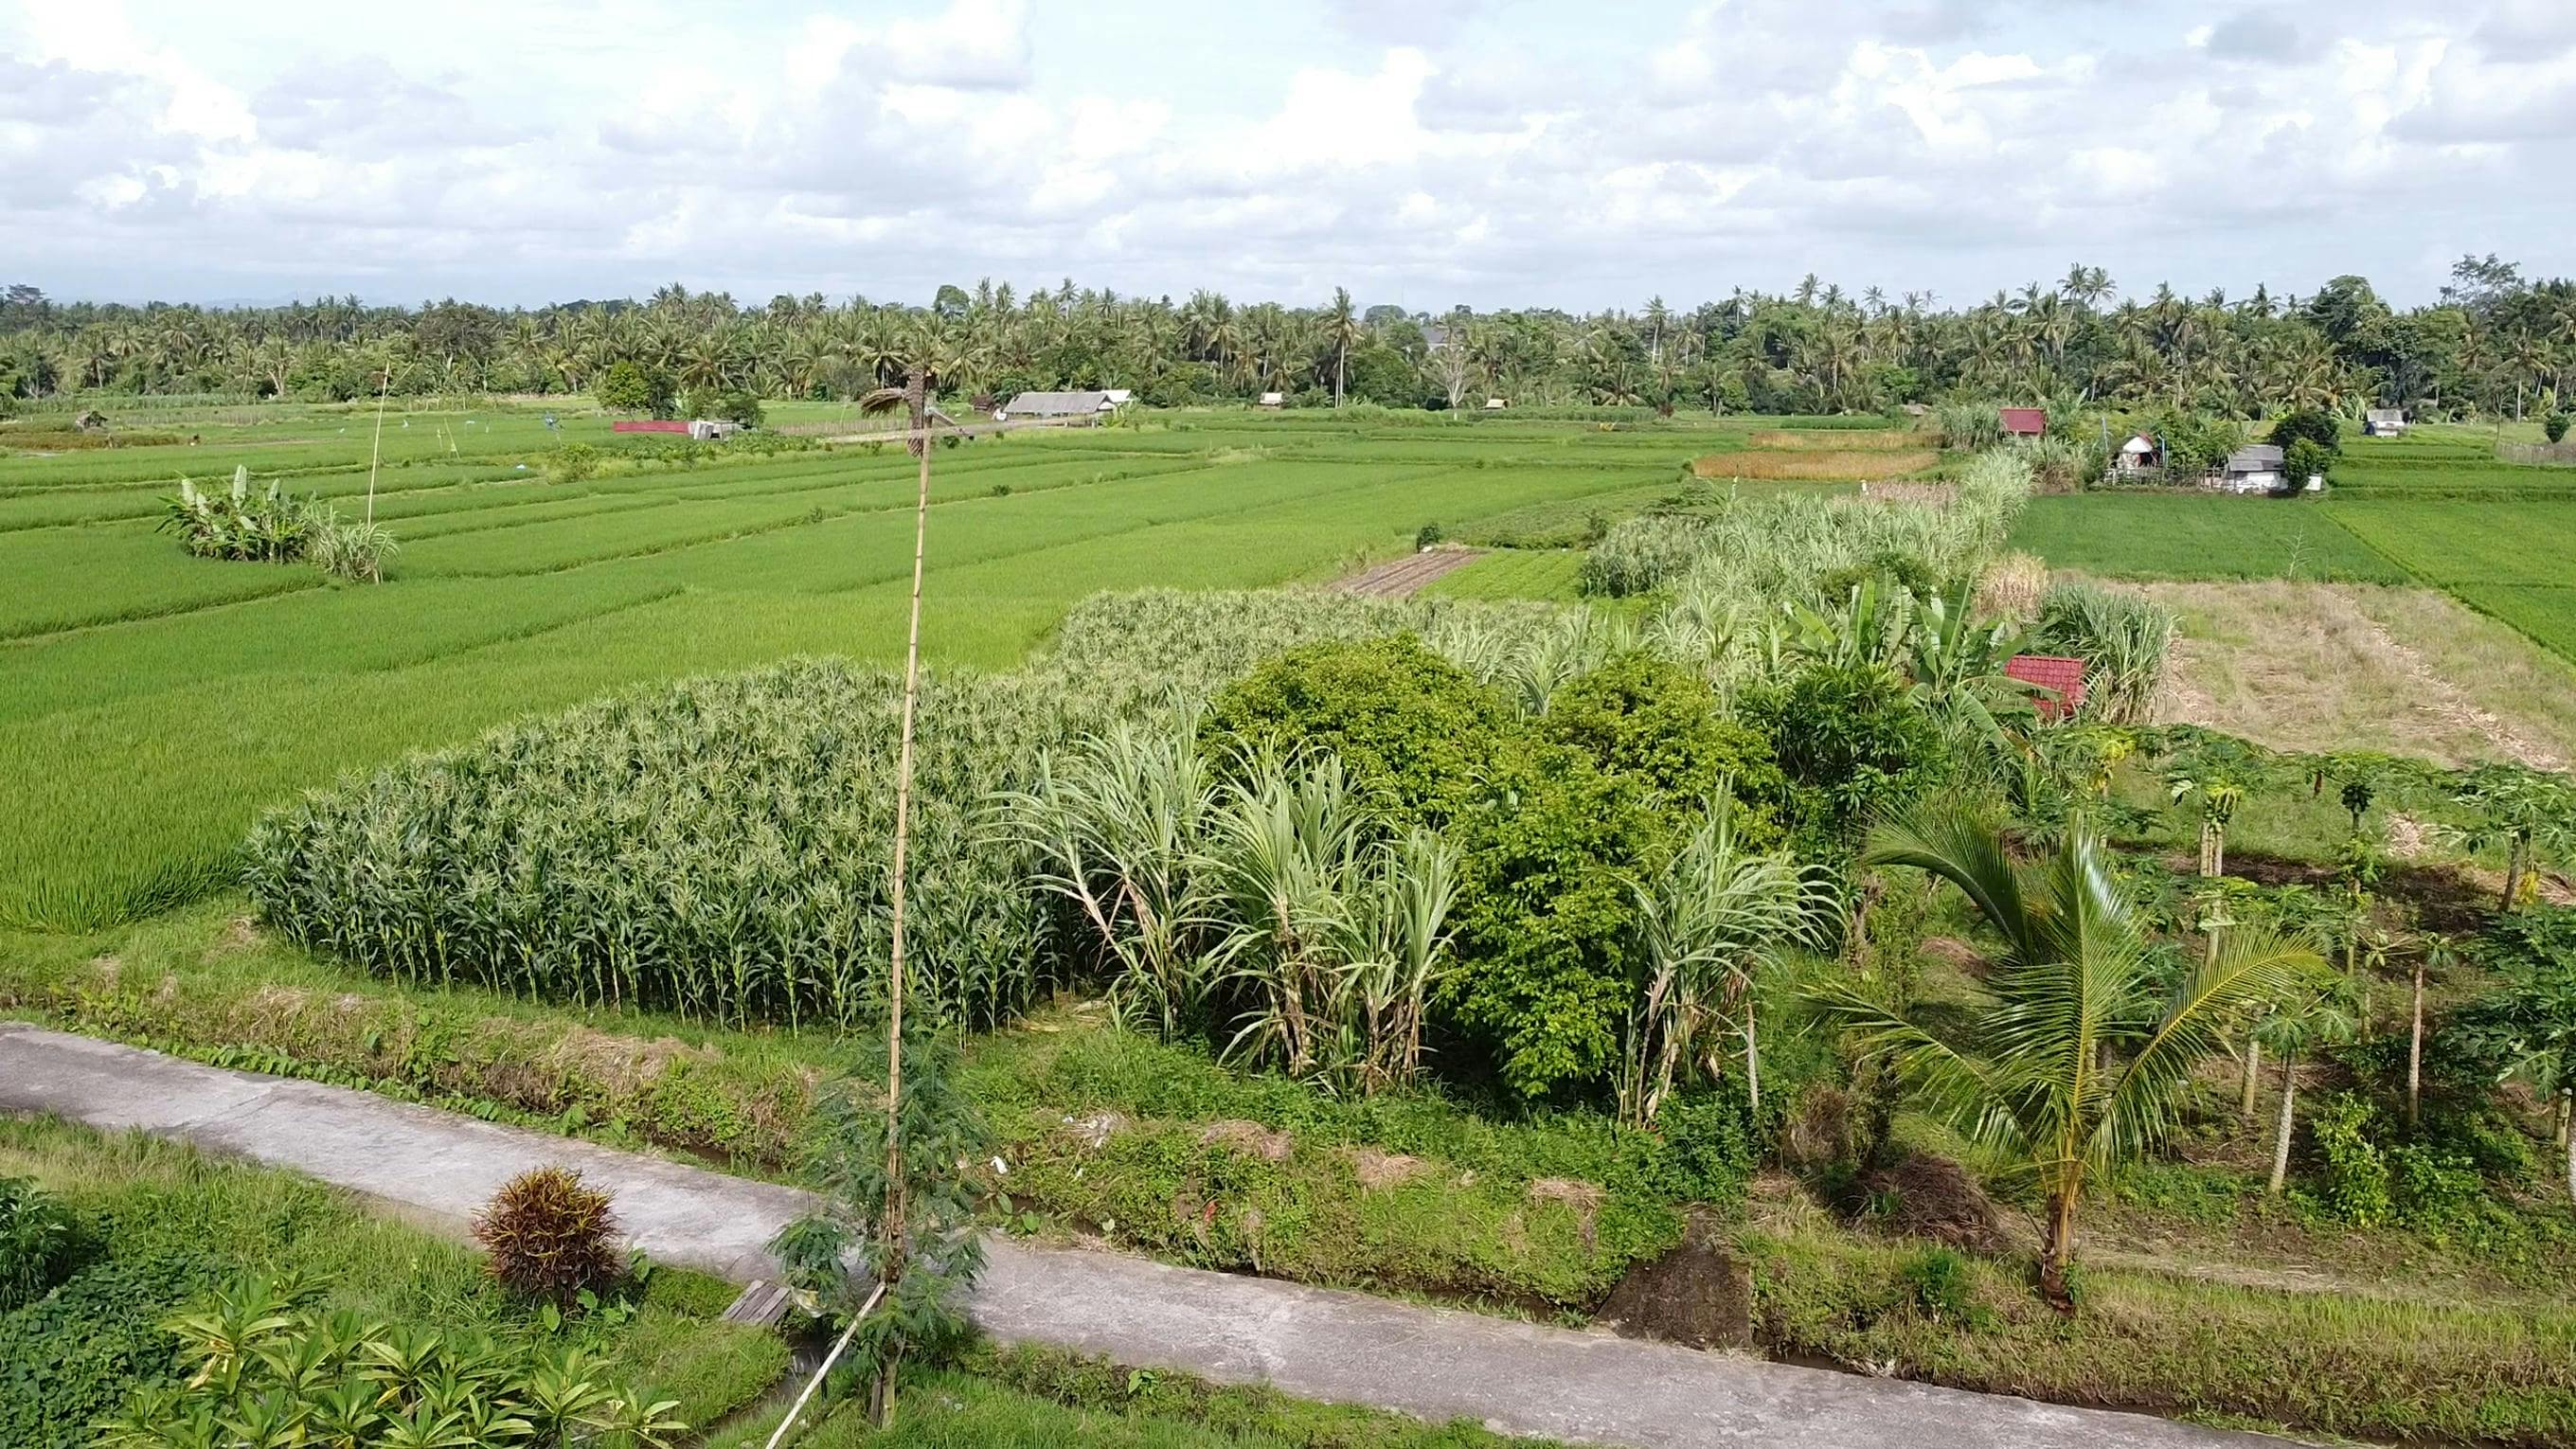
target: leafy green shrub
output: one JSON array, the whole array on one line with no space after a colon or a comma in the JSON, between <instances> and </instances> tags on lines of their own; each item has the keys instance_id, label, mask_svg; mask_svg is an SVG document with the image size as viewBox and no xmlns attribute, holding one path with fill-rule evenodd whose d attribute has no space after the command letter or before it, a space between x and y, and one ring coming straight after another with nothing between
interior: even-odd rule
<instances>
[{"instance_id":1,"label":"leafy green shrub","mask_svg":"<svg viewBox=\"0 0 2576 1449\"><path fill-rule=\"evenodd\" d=\"M2568 434L2572 423L2576 423L2576 418L2566 411L2554 411L2545 417L2542 424L2544 436L2549 443L2554 445L2562 442Z\"/></svg>"},{"instance_id":2,"label":"leafy green shrub","mask_svg":"<svg viewBox=\"0 0 2576 1449\"><path fill-rule=\"evenodd\" d=\"M1662 1150L1656 1157L1653 1182L1674 1201L1723 1205L1740 1201L1761 1156L1739 1076L1731 1073L1706 1090L1677 1094L1664 1102L1654 1125L1662 1136Z\"/></svg>"},{"instance_id":3,"label":"leafy green shrub","mask_svg":"<svg viewBox=\"0 0 2576 1449\"><path fill-rule=\"evenodd\" d=\"M611 365L592 387L592 394L602 408L613 411L646 413L655 418L667 418L675 412L673 386L665 374L630 361L621 361Z\"/></svg>"},{"instance_id":4,"label":"leafy green shrub","mask_svg":"<svg viewBox=\"0 0 2576 1449\"><path fill-rule=\"evenodd\" d=\"M1773 682L1746 688L1739 701L1746 721L1766 735L1788 787L1788 819L1817 853L1838 854L1848 849L1870 822L1922 794L1946 777L1951 764L1937 722L1914 700L1901 676L1869 665L1835 665L1818 663Z\"/></svg>"},{"instance_id":5,"label":"leafy green shrub","mask_svg":"<svg viewBox=\"0 0 2576 1449\"><path fill-rule=\"evenodd\" d=\"M1516 725L1502 702L1455 665L1410 636L1352 642L1321 643L1292 650L1259 667L1221 692L1211 703L1203 725L1204 736L1259 751L1325 750L1338 756L1357 782L1404 822L1442 823L1462 809L1478 766Z\"/></svg>"},{"instance_id":6,"label":"leafy green shrub","mask_svg":"<svg viewBox=\"0 0 2576 1449\"><path fill-rule=\"evenodd\" d=\"M158 528L177 531L189 553L195 556L228 560L282 563L302 558L313 525L314 505L285 492L281 481L272 479L263 490L253 491L246 466L237 466L228 489L221 492L200 491L192 480L182 479L179 494L165 501L164 517Z\"/></svg>"},{"instance_id":7,"label":"leafy green shrub","mask_svg":"<svg viewBox=\"0 0 2576 1449\"><path fill-rule=\"evenodd\" d=\"M573 442L560 445L546 452L542 465L546 478L552 483L570 483L583 481L597 474L600 461L600 449L588 443Z\"/></svg>"},{"instance_id":8,"label":"leafy green shrub","mask_svg":"<svg viewBox=\"0 0 2576 1449\"><path fill-rule=\"evenodd\" d=\"M626 1260L618 1245L617 1225L608 1193L587 1186L575 1170L549 1165L520 1174L504 1184L471 1223L473 1240L485 1251L491 1275L513 1293L569 1309L584 1291L599 1294L625 1274Z\"/></svg>"},{"instance_id":9,"label":"leafy green shrub","mask_svg":"<svg viewBox=\"0 0 2576 1449\"><path fill-rule=\"evenodd\" d=\"M2283 476L2286 486L2293 491L2303 488L2310 477L2327 478L2331 476L2335 454L2330 450L2309 438L2298 438L2284 449Z\"/></svg>"},{"instance_id":10,"label":"leafy green shrub","mask_svg":"<svg viewBox=\"0 0 2576 1449\"><path fill-rule=\"evenodd\" d=\"M693 419L731 421L747 428L758 428L764 420L764 410L758 395L741 388L703 388L690 392L684 410Z\"/></svg>"},{"instance_id":11,"label":"leafy green shrub","mask_svg":"<svg viewBox=\"0 0 2576 1449\"><path fill-rule=\"evenodd\" d=\"M2322 1095L2310 1109L2309 1128L2318 1163L2316 1198L2325 1210L2353 1226L2376 1226L2389 1220L2394 1207L2389 1163L2368 1132L2375 1113L2369 1101L2349 1092Z\"/></svg>"},{"instance_id":12,"label":"leafy green shrub","mask_svg":"<svg viewBox=\"0 0 2576 1449\"><path fill-rule=\"evenodd\" d=\"M2484 1195L2486 1182L2469 1156L2422 1143L2401 1143L2388 1147L2383 1154L2388 1173L2390 1192L2399 1219L2412 1228L2439 1224Z\"/></svg>"},{"instance_id":13,"label":"leafy green shrub","mask_svg":"<svg viewBox=\"0 0 2576 1449\"><path fill-rule=\"evenodd\" d=\"M2340 453L2340 426L2333 414L2318 408L2301 408L2286 414L2275 422L2266 436L2266 441L2287 451L2301 443L2307 443L2320 452L2330 455Z\"/></svg>"},{"instance_id":14,"label":"leafy green shrub","mask_svg":"<svg viewBox=\"0 0 2576 1449\"><path fill-rule=\"evenodd\" d=\"M332 1444L358 1449L399 1449L529 1440L539 1444L624 1444L660 1448L677 1442L688 1426L670 1417L678 1401L651 1401L611 1383L605 1362L580 1348L507 1345L483 1336L321 1313L310 1285L252 1274L235 1280L167 1322L189 1377L177 1386L147 1385L132 1391L121 1411L99 1424L97 1449L162 1449L175 1443ZM196 1431L216 1422L233 1432L219 1442Z\"/></svg>"},{"instance_id":15,"label":"leafy green shrub","mask_svg":"<svg viewBox=\"0 0 2576 1449\"><path fill-rule=\"evenodd\" d=\"M59 1281L68 1268L74 1244L74 1226L69 1214L36 1184L25 1178L0 1177L0 1311L11 1310L40 1296Z\"/></svg>"},{"instance_id":16,"label":"leafy green shrub","mask_svg":"<svg viewBox=\"0 0 2576 1449\"><path fill-rule=\"evenodd\" d=\"M1440 524L1435 521L1424 524L1417 532L1414 541L1417 550L1426 549L1445 541L1446 535Z\"/></svg>"}]
</instances>

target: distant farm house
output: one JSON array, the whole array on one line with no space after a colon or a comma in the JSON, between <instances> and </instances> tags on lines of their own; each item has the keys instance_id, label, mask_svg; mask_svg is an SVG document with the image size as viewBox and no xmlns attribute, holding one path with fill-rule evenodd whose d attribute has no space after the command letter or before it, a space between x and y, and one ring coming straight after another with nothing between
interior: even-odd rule
<instances>
[{"instance_id":1,"label":"distant farm house","mask_svg":"<svg viewBox=\"0 0 2576 1449\"><path fill-rule=\"evenodd\" d=\"M1046 392L1022 392L993 413L996 421L1094 416L1110 413L1131 396L1127 389L1113 390Z\"/></svg>"},{"instance_id":2,"label":"distant farm house","mask_svg":"<svg viewBox=\"0 0 2576 1449\"><path fill-rule=\"evenodd\" d=\"M2155 439L2146 433L2136 433L2120 447L2114 461L2114 466L2120 475L2134 477L2156 472L2161 469L2163 462L2161 449Z\"/></svg>"},{"instance_id":3,"label":"distant farm house","mask_svg":"<svg viewBox=\"0 0 2576 1449\"><path fill-rule=\"evenodd\" d=\"M2033 703L2044 722L2071 718L2081 709L2085 698L2085 664L2080 658L2026 654L2013 656L2006 664L2006 677L2045 691L2034 698Z\"/></svg>"},{"instance_id":4,"label":"distant farm house","mask_svg":"<svg viewBox=\"0 0 2576 1449\"><path fill-rule=\"evenodd\" d=\"M741 424L723 420L618 420L612 422L612 432L619 434L647 433L684 435L699 441L716 441L730 437L741 429Z\"/></svg>"},{"instance_id":5,"label":"distant farm house","mask_svg":"<svg viewBox=\"0 0 2576 1449\"><path fill-rule=\"evenodd\" d=\"M1284 407L1284 393L1277 391L1268 391L1260 394L1257 405L1261 407L1275 409Z\"/></svg>"},{"instance_id":6,"label":"distant farm house","mask_svg":"<svg viewBox=\"0 0 2576 1449\"><path fill-rule=\"evenodd\" d=\"M2408 425L2403 409L2369 409L2364 414L2364 435L2377 437L2402 435L2406 432Z\"/></svg>"},{"instance_id":7,"label":"distant farm house","mask_svg":"<svg viewBox=\"0 0 2576 1449\"><path fill-rule=\"evenodd\" d=\"M2004 407L1999 410L2003 434L2009 438L2034 438L2044 436L2048 426L2046 409L2038 407Z\"/></svg>"},{"instance_id":8,"label":"distant farm house","mask_svg":"<svg viewBox=\"0 0 2576 1449\"><path fill-rule=\"evenodd\" d=\"M1506 399L1499 397L1490 397L1485 400L1484 406L1485 410L1504 410L1509 406Z\"/></svg>"},{"instance_id":9,"label":"distant farm house","mask_svg":"<svg viewBox=\"0 0 2576 1449\"><path fill-rule=\"evenodd\" d=\"M2278 445L2254 444L2238 448L2227 457L2220 472L2219 486L2232 493L2278 492L2283 488L2284 450Z\"/></svg>"}]
</instances>

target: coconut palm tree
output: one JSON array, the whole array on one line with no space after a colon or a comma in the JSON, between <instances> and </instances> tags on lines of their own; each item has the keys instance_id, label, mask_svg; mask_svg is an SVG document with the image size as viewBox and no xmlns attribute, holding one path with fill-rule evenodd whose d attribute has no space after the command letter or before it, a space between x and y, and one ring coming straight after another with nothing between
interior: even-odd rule
<instances>
[{"instance_id":1,"label":"coconut palm tree","mask_svg":"<svg viewBox=\"0 0 2576 1449\"><path fill-rule=\"evenodd\" d=\"M1349 351L1361 340L1363 330L1347 288L1336 288L1333 303L1322 319L1323 328L1322 339L1332 350L1334 358L1333 404L1337 407L1341 405L1345 396Z\"/></svg>"},{"instance_id":2,"label":"coconut palm tree","mask_svg":"<svg viewBox=\"0 0 2576 1449\"><path fill-rule=\"evenodd\" d=\"M2153 1149L2171 1130L2193 1070L2253 1013L2316 986L2327 967L2309 943L2259 928L2239 929L2168 985L2132 902L2116 882L2098 836L2079 823L2054 854L2026 867L2015 864L1997 827L1954 808L1934 806L1875 830L1860 864L1918 868L1957 887L2005 944L1983 990L1970 1047L1938 1038L1845 981L1820 987L1815 999L1828 1016L1855 1032L1865 1053L1890 1065L1930 1110L2038 1186L2047 1206L2038 1278L2045 1299L2071 1312L2066 1270L2074 1256L2078 1208L2092 1182Z\"/></svg>"}]
</instances>

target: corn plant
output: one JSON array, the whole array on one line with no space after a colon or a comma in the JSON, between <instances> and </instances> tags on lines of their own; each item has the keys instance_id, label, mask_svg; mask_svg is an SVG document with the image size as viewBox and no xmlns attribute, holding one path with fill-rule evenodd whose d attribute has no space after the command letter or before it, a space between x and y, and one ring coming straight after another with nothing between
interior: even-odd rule
<instances>
[{"instance_id":1,"label":"corn plant","mask_svg":"<svg viewBox=\"0 0 2576 1449\"><path fill-rule=\"evenodd\" d=\"M1696 1047L1723 1032L1729 1014L1738 1017L1749 1103L1759 1106L1759 1060L1755 989L1759 972L1786 952L1819 941L1837 899L1829 884L1802 871L1787 853L1750 851L1735 836L1735 804L1723 795L1708 807L1697 826L1661 872L1633 884L1640 979L1629 1012L1617 1095L1621 1119L1641 1128L1652 1123L1675 1084L1677 1067L1702 1058Z\"/></svg>"}]
</instances>

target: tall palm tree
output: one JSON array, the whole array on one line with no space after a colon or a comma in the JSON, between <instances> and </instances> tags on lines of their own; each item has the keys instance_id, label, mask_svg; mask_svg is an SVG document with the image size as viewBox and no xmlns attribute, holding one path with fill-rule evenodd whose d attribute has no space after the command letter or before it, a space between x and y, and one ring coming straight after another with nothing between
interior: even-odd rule
<instances>
[{"instance_id":1,"label":"tall palm tree","mask_svg":"<svg viewBox=\"0 0 2576 1449\"><path fill-rule=\"evenodd\" d=\"M1875 830L1860 864L1919 868L1957 887L2004 942L2003 954L1988 976L1970 1047L1945 1042L1845 982L1821 987L1816 999L1829 1016L1857 1033L1864 1051L1890 1064L1930 1110L2041 1187L2047 1211L2039 1270L2041 1292L2054 1307L2072 1311L2065 1273L2074 1256L2077 1211L2091 1182L2152 1149L2170 1132L2195 1065L2223 1050L2225 1037L2255 1012L2321 980L2326 965L2309 943L2261 929L2239 930L2168 986L2162 978L2134 904L2114 880L2099 838L2079 821L2054 854L2027 867L2016 865L1999 830L1954 808L1932 807Z\"/></svg>"},{"instance_id":2,"label":"tall palm tree","mask_svg":"<svg viewBox=\"0 0 2576 1449\"><path fill-rule=\"evenodd\" d=\"M1363 331L1347 288L1336 287L1334 302L1323 318L1323 340L1332 349L1335 364L1333 398L1336 408L1342 404L1346 389L1348 355L1361 338Z\"/></svg>"}]
</instances>

